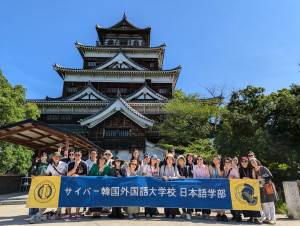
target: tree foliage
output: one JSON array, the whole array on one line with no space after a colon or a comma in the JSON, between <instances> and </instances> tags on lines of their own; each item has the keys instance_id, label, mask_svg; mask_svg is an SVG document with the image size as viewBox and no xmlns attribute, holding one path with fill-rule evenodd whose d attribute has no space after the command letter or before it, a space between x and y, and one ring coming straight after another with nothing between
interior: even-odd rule
<instances>
[{"instance_id":1,"label":"tree foliage","mask_svg":"<svg viewBox=\"0 0 300 226\"><path fill-rule=\"evenodd\" d=\"M40 114L38 107L33 103L25 103L26 97L26 89L20 85L12 86L4 76L0 69L0 126L1 126L31 118L36 119ZM6 143L7 142L0 142L0 174L5 174L9 172L16 173L25 173L30 166L31 162L30 162L33 151L27 148Z\"/></svg>"}]
</instances>

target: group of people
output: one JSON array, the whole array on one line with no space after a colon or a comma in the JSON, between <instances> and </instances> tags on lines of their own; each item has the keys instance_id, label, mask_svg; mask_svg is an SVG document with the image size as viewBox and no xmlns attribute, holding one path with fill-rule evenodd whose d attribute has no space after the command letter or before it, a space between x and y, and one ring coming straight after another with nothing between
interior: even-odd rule
<instances>
[{"instance_id":1,"label":"group of people","mask_svg":"<svg viewBox=\"0 0 300 226\"><path fill-rule=\"evenodd\" d=\"M276 190L271 181L272 177L271 173L266 167L262 166L260 162L252 151L240 158L240 165L237 157L229 158L231 157L222 158L218 155L214 156L211 165L207 164L204 157L200 155L197 156L192 153L187 154L186 159L182 154L175 158L175 150L166 150L166 155L164 160L160 161L156 155L144 154L142 161L139 150L135 149L128 164L118 157L114 159L112 153L107 149L103 155L98 155L96 150L91 150L88 160L82 161L82 150L69 151L68 156L62 157L60 150L52 155L52 163L47 164L47 154L43 153L39 162L33 165L30 171L32 177L41 175L42 176L50 175L55 176L69 176L73 177L82 176L101 176L122 177L135 176L158 177L162 178L166 180L194 178L207 178L250 179L258 179L260 184L261 203L262 207L261 211L243 211L231 210L232 219L241 223L243 214L247 221L258 224L263 223L276 224L275 209L274 202L278 200ZM102 212L109 212L108 217L121 219L125 217L122 211L123 208L129 219L138 218L140 213L140 207L114 207L112 209L99 207L90 207L92 208L84 209L85 213L92 213L92 218L100 218ZM190 220L194 212L203 219L210 219L211 209L188 209L182 208L182 214L178 208L164 208L164 213L166 218L172 217L173 219L178 215ZM30 209L31 218L29 223L36 223L46 218L43 215L45 208L38 209ZM158 209L151 207L145 207L145 218L155 217L158 213ZM216 210L217 214L217 221L229 221L224 210ZM72 217L71 212L71 208L66 208L66 214L64 218L68 222ZM76 207L75 219L81 219L79 212L80 208ZM274 193L270 193L264 185L271 184ZM61 219L61 208L57 208L56 218Z\"/></svg>"}]
</instances>

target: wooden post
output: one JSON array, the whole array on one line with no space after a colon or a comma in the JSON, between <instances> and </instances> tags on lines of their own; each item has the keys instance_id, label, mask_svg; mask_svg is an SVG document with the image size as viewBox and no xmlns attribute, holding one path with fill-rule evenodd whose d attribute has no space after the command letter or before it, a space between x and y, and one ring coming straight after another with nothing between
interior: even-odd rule
<instances>
[{"instance_id":1,"label":"wooden post","mask_svg":"<svg viewBox=\"0 0 300 226\"><path fill-rule=\"evenodd\" d=\"M69 138L67 138L66 141L65 149L64 154L65 157L68 157L69 145Z\"/></svg>"}]
</instances>

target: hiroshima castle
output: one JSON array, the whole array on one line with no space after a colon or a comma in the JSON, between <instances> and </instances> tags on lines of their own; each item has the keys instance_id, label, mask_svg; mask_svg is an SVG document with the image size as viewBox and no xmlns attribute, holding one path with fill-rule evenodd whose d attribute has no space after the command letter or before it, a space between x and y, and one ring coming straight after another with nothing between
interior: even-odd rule
<instances>
[{"instance_id":1,"label":"hiroshima castle","mask_svg":"<svg viewBox=\"0 0 300 226\"><path fill-rule=\"evenodd\" d=\"M162 108L171 98L181 70L181 66L171 69L163 69L163 63L166 44L154 47L150 47L151 33L151 26L144 28L138 28L128 20L124 12L123 19L107 29L96 24L97 40L94 46L88 46L76 41L75 45L83 60L83 68L70 68L54 63L53 68L63 80L62 96L58 98L28 99L27 102L34 102L42 112L39 121L80 135L92 142L104 150L109 149L115 156L117 155L124 159L128 159L132 150L137 149L150 154L156 154L162 159L165 151L155 145L161 138L154 125L164 113Z\"/></svg>"}]
</instances>

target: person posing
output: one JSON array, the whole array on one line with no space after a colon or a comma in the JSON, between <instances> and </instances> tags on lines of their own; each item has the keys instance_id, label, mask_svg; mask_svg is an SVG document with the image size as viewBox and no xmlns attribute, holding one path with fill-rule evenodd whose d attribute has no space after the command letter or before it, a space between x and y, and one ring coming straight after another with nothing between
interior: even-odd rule
<instances>
[{"instance_id":1,"label":"person posing","mask_svg":"<svg viewBox=\"0 0 300 226\"><path fill-rule=\"evenodd\" d=\"M255 179L258 179L260 182L260 191L262 208L266 218L263 222L266 223L272 224L276 224L275 207L275 201L278 201L278 195L276 191L275 187L271 181L273 177L270 171L265 167L260 165L260 162L255 158L250 158L249 160L254 170L255 174ZM267 192L266 185L270 185L272 190Z\"/></svg>"},{"instance_id":2,"label":"person posing","mask_svg":"<svg viewBox=\"0 0 300 226\"><path fill-rule=\"evenodd\" d=\"M168 154L165 159L166 164L161 166L159 174L163 179L168 180L168 179L172 180L180 177L178 170L178 168L173 165L175 163L175 159L173 155L174 154ZM167 218L171 215L173 219L174 219L179 210L178 208L164 208L164 210L166 218Z\"/></svg>"},{"instance_id":3,"label":"person posing","mask_svg":"<svg viewBox=\"0 0 300 226\"><path fill-rule=\"evenodd\" d=\"M62 156L61 156L60 152L56 152L51 156L53 163L49 164L47 167L46 171L45 171L39 176L45 176L49 175L54 176L62 176L66 174L67 172L68 167L66 163L61 161L60 160ZM42 220L47 220L42 216L46 209L47 208L40 208L38 213L30 218L30 223L37 223L41 221ZM57 208L57 213L56 218L59 219L61 214L61 208Z\"/></svg>"},{"instance_id":4,"label":"person posing","mask_svg":"<svg viewBox=\"0 0 300 226\"><path fill-rule=\"evenodd\" d=\"M31 168L29 174L29 175L31 175L32 180L34 176L38 176L42 174L45 170L46 171L48 165L47 161L47 157L48 157L46 152L42 153L40 161L36 162ZM37 214L39 210L39 208L29 208L29 215L30 217Z\"/></svg>"},{"instance_id":5,"label":"person posing","mask_svg":"<svg viewBox=\"0 0 300 226\"><path fill-rule=\"evenodd\" d=\"M143 172L144 166L145 168L146 164L147 166L150 161L150 156L146 153L145 155L144 153L142 164L140 168L140 171Z\"/></svg>"},{"instance_id":6,"label":"person posing","mask_svg":"<svg viewBox=\"0 0 300 226\"><path fill-rule=\"evenodd\" d=\"M89 176L109 176L110 174L110 167L107 163L107 159L103 156L101 156L97 159L96 164L93 165L89 173ZM93 214L92 218L101 218L100 212L101 214L102 210L102 207L90 207L90 212L94 213Z\"/></svg>"},{"instance_id":7,"label":"person posing","mask_svg":"<svg viewBox=\"0 0 300 226\"><path fill-rule=\"evenodd\" d=\"M179 174L179 175L181 179L185 179L190 178L189 171L189 166L186 165L186 160L183 155L179 155L177 159L177 167ZM191 215L193 210L192 209L188 209L182 208L183 213L182 213L181 217L186 217L187 220L191 220Z\"/></svg>"},{"instance_id":8,"label":"person posing","mask_svg":"<svg viewBox=\"0 0 300 226\"><path fill-rule=\"evenodd\" d=\"M232 179L239 179L240 177L238 169L238 167L234 166L232 166L232 159L229 157L224 158L225 164L223 177L225 178ZM231 213L233 216L231 220L236 220L237 222L241 222L242 220L240 210L231 210Z\"/></svg>"},{"instance_id":9,"label":"person posing","mask_svg":"<svg viewBox=\"0 0 300 226\"><path fill-rule=\"evenodd\" d=\"M204 164L204 157L200 155L198 155L196 160L197 164L195 165L194 166L193 174L193 178L201 179L205 179L210 178L209 168ZM202 219L208 219L210 218L211 210L209 209L196 209L197 212L202 211Z\"/></svg>"},{"instance_id":10,"label":"person posing","mask_svg":"<svg viewBox=\"0 0 300 226\"><path fill-rule=\"evenodd\" d=\"M86 163L85 162L81 160L82 156L82 151L78 149L78 150L75 151L75 160L69 163L68 166L68 171L67 176L75 177L82 176L86 176L88 168ZM69 213L65 216L65 220L68 221L71 219L71 208L67 208L67 213ZM76 213L75 218L76 220L80 220L81 218L79 214L80 207L76 207Z\"/></svg>"},{"instance_id":11,"label":"person posing","mask_svg":"<svg viewBox=\"0 0 300 226\"><path fill-rule=\"evenodd\" d=\"M157 159L157 155L152 155L150 160L147 165L144 166L143 169L142 175L148 177L159 177L159 165ZM145 214L146 218L153 217L155 217L158 211L157 208L149 207L145 207Z\"/></svg>"},{"instance_id":12,"label":"person posing","mask_svg":"<svg viewBox=\"0 0 300 226\"><path fill-rule=\"evenodd\" d=\"M139 166L138 163L136 159L132 159L134 160L131 160L128 167L127 168L126 172L127 176L140 176L141 174L139 170ZM140 207L125 207L123 208L128 215L129 220L130 219L137 218L139 217Z\"/></svg>"},{"instance_id":13,"label":"person posing","mask_svg":"<svg viewBox=\"0 0 300 226\"><path fill-rule=\"evenodd\" d=\"M243 179L251 179L255 178L255 174L252 167L251 168L248 159L248 157L241 157L241 165L239 169L240 178ZM243 213L244 217L250 217L247 221L247 222L251 222L256 224L260 224L259 220L258 219L260 216L260 211L255 211L243 210Z\"/></svg>"},{"instance_id":14,"label":"person posing","mask_svg":"<svg viewBox=\"0 0 300 226\"><path fill-rule=\"evenodd\" d=\"M234 167L240 167L238 165L239 161L238 163L238 158L239 157L235 156L232 158L232 162L231 166Z\"/></svg>"},{"instance_id":15,"label":"person posing","mask_svg":"<svg viewBox=\"0 0 300 226\"><path fill-rule=\"evenodd\" d=\"M98 154L96 150L91 150L90 154L90 158L89 159L85 161L88 167L88 174L94 164L96 164L97 160L97 158Z\"/></svg>"},{"instance_id":16,"label":"person posing","mask_svg":"<svg viewBox=\"0 0 300 226\"><path fill-rule=\"evenodd\" d=\"M114 159L113 166L110 170L110 176L115 177L123 177L127 176L126 173L126 169L124 168L122 168L122 166L124 163L125 162L118 157L117 157ZM107 216L110 218L117 218L122 219L124 218L124 214L122 212L122 207L112 207L112 213Z\"/></svg>"},{"instance_id":17,"label":"person posing","mask_svg":"<svg viewBox=\"0 0 300 226\"><path fill-rule=\"evenodd\" d=\"M193 177L193 172L195 163L194 160L194 154L192 153L188 153L187 156L187 162L186 164L189 168L189 174L192 179Z\"/></svg>"},{"instance_id":18,"label":"person posing","mask_svg":"<svg viewBox=\"0 0 300 226\"><path fill-rule=\"evenodd\" d=\"M216 154L213 158L213 162L209 167L209 171L211 178L223 178L224 172L224 167L221 156L217 155ZM224 210L216 210L217 214L217 221L223 221L227 222L228 220Z\"/></svg>"},{"instance_id":19,"label":"person posing","mask_svg":"<svg viewBox=\"0 0 300 226\"><path fill-rule=\"evenodd\" d=\"M107 160L106 164L110 166L111 167L114 165L112 164L114 160L113 159L113 155L110 150L106 150L104 153L104 155L103 155Z\"/></svg>"},{"instance_id":20,"label":"person posing","mask_svg":"<svg viewBox=\"0 0 300 226\"><path fill-rule=\"evenodd\" d=\"M142 164L142 161L140 157L140 151L137 149L135 149L132 153L132 155L130 161L132 160L136 160L138 165L139 168ZM139 170L140 172L140 169Z\"/></svg>"}]
</instances>

